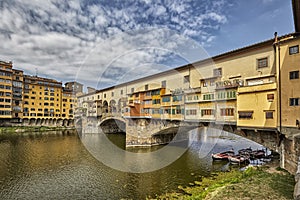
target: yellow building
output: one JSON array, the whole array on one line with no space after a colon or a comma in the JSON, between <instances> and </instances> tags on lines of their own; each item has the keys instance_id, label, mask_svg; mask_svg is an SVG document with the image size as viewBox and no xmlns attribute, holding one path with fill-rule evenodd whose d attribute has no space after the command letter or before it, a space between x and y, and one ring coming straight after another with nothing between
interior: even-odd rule
<instances>
[{"instance_id":1,"label":"yellow building","mask_svg":"<svg viewBox=\"0 0 300 200\"><path fill-rule=\"evenodd\" d=\"M24 75L24 97L23 114L24 118L32 119L32 118L36 119L38 118L42 119L49 118L57 118L57 119L62 117L62 83L55 80L34 76Z\"/></svg>"},{"instance_id":2,"label":"yellow building","mask_svg":"<svg viewBox=\"0 0 300 200\"><path fill-rule=\"evenodd\" d=\"M13 75L12 68L12 62L8 62L0 61L0 118L3 119L8 119L12 118L12 79Z\"/></svg>"},{"instance_id":3,"label":"yellow building","mask_svg":"<svg viewBox=\"0 0 300 200\"><path fill-rule=\"evenodd\" d=\"M74 117L74 108L77 102L76 101L75 95L73 91L74 90L68 90L70 89L63 88L62 93L62 100L61 105L62 103L61 110L61 117L65 119L73 119Z\"/></svg>"},{"instance_id":4,"label":"yellow building","mask_svg":"<svg viewBox=\"0 0 300 200\"><path fill-rule=\"evenodd\" d=\"M300 62L299 46L300 42L300 33L296 33L292 34L285 38L279 38L275 44L276 48L278 75L277 79L278 85L278 89L279 101L281 106L278 107L279 122L280 130L282 127L291 128L300 128L300 80L299 78Z\"/></svg>"},{"instance_id":5,"label":"yellow building","mask_svg":"<svg viewBox=\"0 0 300 200\"><path fill-rule=\"evenodd\" d=\"M277 101L278 103L277 94L277 88L276 83L266 83L266 84L247 86L238 88L237 106L238 112L237 116L238 120L237 121L237 126L239 127L255 129L266 129L277 130Z\"/></svg>"}]
</instances>

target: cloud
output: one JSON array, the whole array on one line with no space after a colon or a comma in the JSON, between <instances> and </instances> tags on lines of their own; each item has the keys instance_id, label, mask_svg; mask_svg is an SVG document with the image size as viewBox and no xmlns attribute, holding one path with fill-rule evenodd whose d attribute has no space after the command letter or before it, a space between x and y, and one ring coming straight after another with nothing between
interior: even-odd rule
<instances>
[{"instance_id":1,"label":"cloud","mask_svg":"<svg viewBox=\"0 0 300 200\"><path fill-rule=\"evenodd\" d=\"M188 0L184 1L177 0L171 1L148 0L140 1L133 0L123 1L111 1L107 0L97 1L72 0L68 1L60 0L44 0L42 4L39 0L4 0L0 7L0 22L2 26L0 30L0 39L3 43L0 53L0 60L12 60L16 68L23 69L26 73L35 74L37 68L38 74L65 81L77 79L82 82L97 85L96 81L106 70L108 66L112 67L111 74L105 75L103 85L110 85L117 81L116 77L120 72L133 71L139 65L139 74L144 75L158 72L159 68L148 67L166 64L172 67L203 58L203 54L192 54L186 56L185 52L189 52L191 48L196 46L200 49L199 44L206 46L214 40L216 31L228 21L226 14L226 2L222 0L210 1L203 0L197 1ZM174 63L170 62L169 58L175 55L185 57L181 59L174 59ZM127 72L127 80L138 77L134 72L131 77Z\"/></svg>"}]
</instances>

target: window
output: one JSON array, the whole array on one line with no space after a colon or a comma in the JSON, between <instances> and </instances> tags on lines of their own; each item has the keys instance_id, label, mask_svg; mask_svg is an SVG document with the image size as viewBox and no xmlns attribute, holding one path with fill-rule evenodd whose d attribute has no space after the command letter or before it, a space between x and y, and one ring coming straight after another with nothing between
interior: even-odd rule
<instances>
[{"instance_id":1,"label":"window","mask_svg":"<svg viewBox=\"0 0 300 200\"><path fill-rule=\"evenodd\" d=\"M144 103L146 105L151 105L152 101L150 100L145 100ZM164 101L163 100L163 102L164 102Z\"/></svg>"},{"instance_id":2,"label":"window","mask_svg":"<svg viewBox=\"0 0 300 200\"><path fill-rule=\"evenodd\" d=\"M239 116L239 119L252 119L253 117L253 111L240 111L238 112Z\"/></svg>"},{"instance_id":3,"label":"window","mask_svg":"<svg viewBox=\"0 0 300 200\"><path fill-rule=\"evenodd\" d=\"M204 115L208 116L215 115L215 110L213 109L202 109L201 112L201 116L206 116Z\"/></svg>"},{"instance_id":4,"label":"window","mask_svg":"<svg viewBox=\"0 0 300 200\"><path fill-rule=\"evenodd\" d=\"M148 85L149 84L145 85L145 91L147 91L149 87Z\"/></svg>"},{"instance_id":5,"label":"window","mask_svg":"<svg viewBox=\"0 0 300 200\"><path fill-rule=\"evenodd\" d=\"M265 58L257 59L257 68L261 68L268 67L268 58L267 57Z\"/></svg>"},{"instance_id":6,"label":"window","mask_svg":"<svg viewBox=\"0 0 300 200\"><path fill-rule=\"evenodd\" d=\"M161 82L161 86L162 88L166 88L166 80L165 80Z\"/></svg>"},{"instance_id":7,"label":"window","mask_svg":"<svg viewBox=\"0 0 300 200\"><path fill-rule=\"evenodd\" d=\"M228 91L227 93L227 97L228 99L232 98L236 98L236 92L234 91Z\"/></svg>"},{"instance_id":8,"label":"window","mask_svg":"<svg viewBox=\"0 0 300 200\"><path fill-rule=\"evenodd\" d=\"M160 104L160 99L154 99L153 101L152 99L152 104Z\"/></svg>"},{"instance_id":9,"label":"window","mask_svg":"<svg viewBox=\"0 0 300 200\"><path fill-rule=\"evenodd\" d=\"M106 93L104 93L104 98L106 98Z\"/></svg>"},{"instance_id":10,"label":"window","mask_svg":"<svg viewBox=\"0 0 300 200\"><path fill-rule=\"evenodd\" d=\"M120 94L123 95L123 90L122 91L121 89ZM98 96L99 96L99 95L98 94ZM98 98L99 100L99 97Z\"/></svg>"},{"instance_id":11,"label":"window","mask_svg":"<svg viewBox=\"0 0 300 200\"><path fill-rule=\"evenodd\" d=\"M182 100L182 96L180 95L175 95L177 96L173 96L173 102L183 101Z\"/></svg>"},{"instance_id":12,"label":"window","mask_svg":"<svg viewBox=\"0 0 300 200\"><path fill-rule=\"evenodd\" d=\"M151 92L152 97L153 96L160 95L160 90L154 90L152 91Z\"/></svg>"},{"instance_id":13,"label":"window","mask_svg":"<svg viewBox=\"0 0 300 200\"><path fill-rule=\"evenodd\" d=\"M290 47L289 48L289 53L290 55L294 54L298 54L299 52L299 45L294 46Z\"/></svg>"},{"instance_id":14,"label":"window","mask_svg":"<svg viewBox=\"0 0 300 200\"><path fill-rule=\"evenodd\" d=\"M190 110L186 110L186 115L197 115L197 110L196 109L192 109Z\"/></svg>"},{"instance_id":15,"label":"window","mask_svg":"<svg viewBox=\"0 0 300 200\"><path fill-rule=\"evenodd\" d=\"M203 100L213 100L214 98L214 94L205 94L207 95L203 95Z\"/></svg>"},{"instance_id":16,"label":"window","mask_svg":"<svg viewBox=\"0 0 300 200\"><path fill-rule=\"evenodd\" d=\"M290 98L290 106L299 106L299 98Z\"/></svg>"},{"instance_id":17,"label":"window","mask_svg":"<svg viewBox=\"0 0 300 200\"><path fill-rule=\"evenodd\" d=\"M131 93L134 93L134 88L131 88Z\"/></svg>"},{"instance_id":18,"label":"window","mask_svg":"<svg viewBox=\"0 0 300 200\"><path fill-rule=\"evenodd\" d=\"M221 113L221 116L234 116L234 108L223 108L225 109L220 109Z\"/></svg>"},{"instance_id":19,"label":"window","mask_svg":"<svg viewBox=\"0 0 300 200\"><path fill-rule=\"evenodd\" d=\"M222 68L218 68L213 70L213 75L217 77L222 76Z\"/></svg>"},{"instance_id":20,"label":"window","mask_svg":"<svg viewBox=\"0 0 300 200\"><path fill-rule=\"evenodd\" d=\"M297 71L291 71L289 75L290 75L290 80L295 79L299 79L299 70Z\"/></svg>"},{"instance_id":21,"label":"window","mask_svg":"<svg viewBox=\"0 0 300 200\"><path fill-rule=\"evenodd\" d=\"M187 75L185 77L184 75L183 83L189 83L190 81L190 77L191 76Z\"/></svg>"},{"instance_id":22,"label":"window","mask_svg":"<svg viewBox=\"0 0 300 200\"><path fill-rule=\"evenodd\" d=\"M162 102L170 102L170 96L166 96L168 97L163 97L162 100Z\"/></svg>"},{"instance_id":23,"label":"window","mask_svg":"<svg viewBox=\"0 0 300 200\"><path fill-rule=\"evenodd\" d=\"M149 91L147 92L146 93L147 98L148 97L151 96L151 92Z\"/></svg>"},{"instance_id":24,"label":"window","mask_svg":"<svg viewBox=\"0 0 300 200\"><path fill-rule=\"evenodd\" d=\"M267 100L271 102L274 100L274 94L267 94Z\"/></svg>"},{"instance_id":25,"label":"window","mask_svg":"<svg viewBox=\"0 0 300 200\"><path fill-rule=\"evenodd\" d=\"M202 86L205 87L209 86L208 85L206 81L200 81L202 82Z\"/></svg>"},{"instance_id":26,"label":"window","mask_svg":"<svg viewBox=\"0 0 300 200\"><path fill-rule=\"evenodd\" d=\"M114 97L114 92L111 92L111 96Z\"/></svg>"},{"instance_id":27,"label":"window","mask_svg":"<svg viewBox=\"0 0 300 200\"><path fill-rule=\"evenodd\" d=\"M265 113L266 119L273 119L273 111L266 111Z\"/></svg>"}]
</instances>

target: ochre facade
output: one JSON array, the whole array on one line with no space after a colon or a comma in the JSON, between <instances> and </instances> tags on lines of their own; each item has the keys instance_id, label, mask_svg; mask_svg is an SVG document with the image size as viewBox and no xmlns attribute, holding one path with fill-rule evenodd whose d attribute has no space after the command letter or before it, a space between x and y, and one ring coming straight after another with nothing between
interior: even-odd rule
<instances>
[{"instance_id":1,"label":"ochre facade","mask_svg":"<svg viewBox=\"0 0 300 200\"><path fill-rule=\"evenodd\" d=\"M24 75L22 70L13 69L13 65L12 62L8 62L0 61L0 114L1 122L22 123L24 120L28 122L32 119L37 120L51 119L52 120L69 120L74 118L74 111L76 103L76 93L82 94L82 84L75 82L70 82L66 83L67 87L63 87L61 82L51 79L36 76Z\"/></svg>"}]
</instances>

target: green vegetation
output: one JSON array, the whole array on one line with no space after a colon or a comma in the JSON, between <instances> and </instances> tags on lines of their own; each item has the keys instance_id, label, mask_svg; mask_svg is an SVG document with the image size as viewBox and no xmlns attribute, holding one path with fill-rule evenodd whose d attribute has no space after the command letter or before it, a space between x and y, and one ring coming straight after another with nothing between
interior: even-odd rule
<instances>
[{"instance_id":1,"label":"green vegetation","mask_svg":"<svg viewBox=\"0 0 300 200\"><path fill-rule=\"evenodd\" d=\"M169 193L156 197L156 199L186 199L190 200L197 199L217 200L232 199L293 199L294 180L294 176L283 170L278 168L275 169L264 166L265 167L250 167L244 171L235 170L228 172L222 172L218 174L215 174L210 177L206 177L194 182L194 186L186 187L179 186L178 188L180 192Z\"/></svg>"},{"instance_id":2,"label":"green vegetation","mask_svg":"<svg viewBox=\"0 0 300 200\"><path fill-rule=\"evenodd\" d=\"M17 126L13 127L0 127L0 136L3 135L14 134L19 135L23 134L25 135L30 132L30 133L37 132L53 131L58 130L73 129L75 128L60 127L56 127L38 126Z\"/></svg>"}]
</instances>

